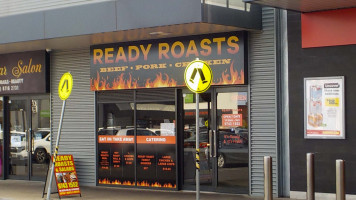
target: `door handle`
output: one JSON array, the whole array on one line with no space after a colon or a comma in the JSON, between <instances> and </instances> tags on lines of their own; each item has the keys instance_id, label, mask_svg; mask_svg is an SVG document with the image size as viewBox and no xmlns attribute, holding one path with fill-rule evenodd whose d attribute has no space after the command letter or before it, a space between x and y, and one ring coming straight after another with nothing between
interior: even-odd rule
<instances>
[{"instance_id":1,"label":"door handle","mask_svg":"<svg viewBox=\"0 0 356 200\"><path fill-rule=\"evenodd\" d=\"M213 142L212 144L213 140L212 142L213 138L213 135L212 130L209 130L209 151L210 157L213 157Z\"/></svg>"},{"instance_id":2,"label":"door handle","mask_svg":"<svg viewBox=\"0 0 356 200\"><path fill-rule=\"evenodd\" d=\"M213 135L214 139L212 140L214 140L213 145L214 145L213 149L214 153L213 157L216 157L217 155L217 141L216 130L213 130Z\"/></svg>"},{"instance_id":3,"label":"door handle","mask_svg":"<svg viewBox=\"0 0 356 200\"><path fill-rule=\"evenodd\" d=\"M27 139L26 137L27 140L26 151L29 152L31 151L30 146L31 148L32 139L32 135L31 134L32 132L30 128L27 132L26 130L27 134Z\"/></svg>"}]
</instances>

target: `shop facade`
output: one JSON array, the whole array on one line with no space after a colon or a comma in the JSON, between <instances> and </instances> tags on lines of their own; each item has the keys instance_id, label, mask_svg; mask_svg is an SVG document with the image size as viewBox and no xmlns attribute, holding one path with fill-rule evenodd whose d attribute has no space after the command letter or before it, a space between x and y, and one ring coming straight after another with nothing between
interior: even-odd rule
<instances>
[{"instance_id":1,"label":"shop facade","mask_svg":"<svg viewBox=\"0 0 356 200\"><path fill-rule=\"evenodd\" d=\"M84 30L73 33L57 31L56 33L48 31L49 36L43 36L47 43L40 44L42 39L38 39L31 43L32 48L47 49L50 63L49 88L47 95L50 108L50 127L52 148L55 143L62 102L58 97L57 92L59 79L63 73L70 71L74 80L73 92L67 102L59 150L59 154L73 154L80 184L89 185L181 190L195 190L195 167L194 160L195 122L194 95L184 86L184 69L189 62L198 58L207 62L213 69L213 84L209 90L200 95L200 143L202 163L201 176L202 190L209 191L249 194L256 196L263 195L263 156L268 155L273 157L274 178L273 182L275 195L280 196L285 194L284 174L282 165L284 158L278 149L284 144L277 139L282 137L279 102L280 102L279 83L280 70L278 49L279 13L274 9L256 7L261 26L251 27L238 23L239 16L247 22L255 17L243 17L238 9L209 3L205 5L199 1L195 6L200 12L189 9L187 13L205 13L200 20L187 14L184 21L180 15L179 22L160 21L138 16L149 21L144 25L126 21L115 22L119 28L100 27L93 32ZM106 13L117 4L120 10L124 8L119 0L45 11L46 22L56 19L56 14L65 12L72 13L71 9L81 9L89 11L96 9L98 13ZM229 20L219 21L217 26L211 24L221 15L221 10L230 16ZM11 143L4 141L3 158L10 153L5 146ZM3 171L2 179L12 179L7 170ZM9 161L2 160L2 168L9 166ZM163 7L167 9L173 7L160 1ZM22 52L13 45L11 51L18 52ZM90 43L87 39L85 34L90 34ZM11 131L3 129L10 136ZM4 106L4 114L8 107ZM246 9L251 7L244 4Z\"/></svg>"},{"instance_id":2,"label":"shop facade","mask_svg":"<svg viewBox=\"0 0 356 200\"><path fill-rule=\"evenodd\" d=\"M340 3L321 1L306 2L297 0L288 2L257 0L250 0L251 3L285 9L288 13L285 17L286 24L284 33L287 37L288 42L285 51L286 59L284 63L288 72L288 85L287 89L288 101L286 116L288 120L290 163L290 198L306 199L307 182L306 153L314 153L315 189L317 199L335 199L336 187L336 160L341 159L345 161L345 192L350 200L356 196L353 187L355 183L355 175L352 170L355 164L354 143L354 113L354 105L353 78L355 60L354 55L356 42L355 37L355 2L348 2Z\"/></svg>"},{"instance_id":3,"label":"shop facade","mask_svg":"<svg viewBox=\"0 0 356 200\"><path fill-rule=\"evenodd\" d=\"M5 54L1 55L1 96L2 94L1 103L2 106L1 111L2 116L1 125L1 150L2 154L1 158L1 177L7 176L12 179L22 179L39 180L46 176L46 172L48 167L48 160L50 153L50 110L49 83L49 58L46 51L33 51L31 52Z\"/></svg>"},{"instance_id":4,"label":"shop facade","mask_svg":"<svg viewBox=\"0 0 356 200\"><path fill-rule=\"evenodd\" d=\"M345 186L346 194L354 196L355 175L352 170L355 165L355 159L353 147L355 139L353 133L354 128L353 119L354 102L353 81L353 68L355 61L353 54L355 50L354 39L348 31L355 24L348 24L348 19L355 19L355 14L351 16L347 13L355 12L355 9L341 9L336 10L302 14L294 12L288 13L289 23L289 72L294 75L289 77L289 83L296 86L290 88L290 104L295 106L290 107L290 115L295 117L290 121L291 155L291 170L296 173L291 175L291 196L302 198L306 187L306 179L299 176L306 177L306 173L304 165L306 153L315 153L315 193L324 199L333 199L336 189L335 162L338 158L346 161L345 175L346 179ZM304 27L312 20L316 20L315 23L328 24L328 30L337 31L337 37L331 41L325 40L325 33L320 30L320 26L315 25L311 28ZM304 80L316 80L308 87L320 94L308 99L304 96L313 95L313 92L307 93L308 86L303 86ZM315 102L320 101L320 109L313 111L319 116L319 120L311 116ZM310 105L310 111L302 112L296 108ZM320 40L311 40L318 29ZM331 104L327 104L329 100L334 100ZM306 136L298 134L305 132ZM318 57L317 61L313 57ZM307 127L303 129L305 123Z\"/></svg>"}]
</instances>

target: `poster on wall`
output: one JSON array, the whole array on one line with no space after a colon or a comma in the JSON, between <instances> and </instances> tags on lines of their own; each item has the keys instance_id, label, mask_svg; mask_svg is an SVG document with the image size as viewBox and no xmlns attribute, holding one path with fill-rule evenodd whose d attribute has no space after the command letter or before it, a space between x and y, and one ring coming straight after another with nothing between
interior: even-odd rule
<instances>
[{"instance_id":1,"label":"poster on wall","mask_svg":"<svg viewBox=\"0 0 356 200\"><path fill-rule=\"evenodd\" d=\"M345 139L345 115L344 92L344 76L338 77L327 77L305 78L304 83L304 138L309 139Z\"/></svg>"}]
</instances>

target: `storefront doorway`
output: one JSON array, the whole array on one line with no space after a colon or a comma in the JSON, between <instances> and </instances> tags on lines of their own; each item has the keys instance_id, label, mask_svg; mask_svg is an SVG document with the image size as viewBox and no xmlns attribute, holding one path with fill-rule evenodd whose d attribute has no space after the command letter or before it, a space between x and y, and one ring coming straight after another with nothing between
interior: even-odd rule
<instances>
[{"instance_id":1,"label":"storefront doorway","mask_svg":"<svg viewBox=\"0 0 356 200\"><path fill-rule=\"evenodd\" d=\"M7 177L11 179L36 180L44 180L47 174L50 152L50 106L49 95L43 96L28 96L30 97L17 96L9 97L7 104L9 109L8 116L9 121L8 128L9 132L4 134L9 134L9 143L7 151L9 152L8 169Z\"/></svg>"},{"instance_id":2,"label":"storefront doorway","mask_svg":"<svg viewBox=\"0 0 356 200\"><path fill-rule=\"evenodd\" d=\"M249 138L248 129L248 111L247 88L243 87L236 87L234 88L213 88L206 92L200 95L199 106L199 130L200 148L200 177L201 189L207 191L212 191L238 193L248 193L249 175L249 159L248 142ZM196 139L195 128L196 127L195 114L196 102L195 95L189 91L183 91L184 141L184 172L183 189L195 190L195 143Z\"/></svg>"}]
</instances>

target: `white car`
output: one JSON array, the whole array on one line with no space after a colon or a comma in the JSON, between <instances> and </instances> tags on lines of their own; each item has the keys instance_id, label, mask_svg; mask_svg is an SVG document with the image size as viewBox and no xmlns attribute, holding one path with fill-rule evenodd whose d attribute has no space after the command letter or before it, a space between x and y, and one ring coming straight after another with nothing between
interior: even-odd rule
<instances>
[{"instance_id":1,"label":"white car","mask_svg":"<svg viewBox=\"0 0 356 200\"><path fill-rule=\"evenodd\" d=\"M42 130L40 129L34 133L33 153L33 157L36 162L40 164L45 163L50 157L51 148L50 135L51 135L49 130Z\"/></svg>"}]
</instances>

